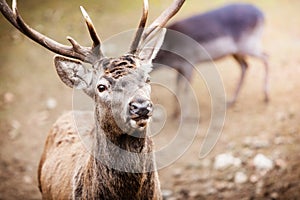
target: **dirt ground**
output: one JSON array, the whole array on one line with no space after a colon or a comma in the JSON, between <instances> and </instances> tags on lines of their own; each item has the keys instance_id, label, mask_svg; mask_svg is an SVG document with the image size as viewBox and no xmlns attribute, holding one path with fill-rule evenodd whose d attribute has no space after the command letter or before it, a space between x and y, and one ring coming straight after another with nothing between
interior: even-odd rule
<instances>
[{"instance_id":1,"label":"dirt ground","mask_svg":"<svg viewBox=\"0 0 300 200\"><path fill-rule=\"evenodd\" d=\"M299 0L258 2L253 0L264 12L266 16L266 28L264 32L263 47L270 56L270 94L271 100L268 105L264 103L262 90L264 70L262 63L254 59L249 58L250 67L239 99L235 106L227 110L224 126L220 138L212 151L204 158L199 158L201 144L204 139L211 117L210 97L202 80L194 78L192 85L200 105L201 117L197 134L192 144L176 161L159 171L162 189L165 199L300 199L300 103L300 67L300 16L299 12L300 4ZM0 169L0 199L40 199L36 177L37 167L47 132L57 117L66 111L72 109L72 90L64 86L57 77L53 65L53 54L35 44L20 34L0 16L0 61ZM134 28L137 24L141 8L141 2L137 0L132 1L106 2L94 0L82 3L78 0L70 2L54 0L50 1L28 0L19 3L20 11L31 26L65 44L65 36L70 35L84 45L88 45L90 41L86 32L78 7L83 4L91 16L103 40L113 34ZM159 137L155 137L158 149L167 145L179 122L170 118L174 106L171 94L162 94L163 90L153 89L155 99L165 106L169 117ZM240 71L236 63L229 57L215 63L223 80L228 99L232 96ZM226 3L220 0L211 2L202 0L188 0L176 20ZM223 169L215 169L216 158L221 154L229 154L241 161L238 165L231 165ZM259 170L255 169L254 156L263 154L274 163L270 170ZM172 1L157 1L150 1L150 15L152 19ZM171 71L159 70L152 75L166 79L175 84L175 73ZM236 174L243 174L244 180L238 179Z\"/></svg>"}]
</instances>

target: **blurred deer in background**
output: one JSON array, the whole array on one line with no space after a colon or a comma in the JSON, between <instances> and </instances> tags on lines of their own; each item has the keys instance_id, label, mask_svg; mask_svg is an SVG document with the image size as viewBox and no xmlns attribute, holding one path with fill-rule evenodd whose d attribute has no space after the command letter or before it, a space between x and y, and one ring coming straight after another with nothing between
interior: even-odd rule
<instances>
[{"instance_id":1,"label":"blurred deer in background","mask_svg":"<svg viewBox=\"0 0 300 200\"><path fill-rule=\"evenodd\" d=\"M241 68L241 75L234 93L233 98L227 103L232 106L236 101L243 83L248 64L246 60L247 56L255 57L262 60L265 68L264 87L265 102L269 102L268 79L268 64L267 55L261 51L261 39L264 26L264 15L259 9L252 5L248 4L232 4L201 14L192 16L186 19L175 22L167 27L168 28L162 48L153 62L154 63L171 67L178 71L177 80L177 94L183 92L178 90L183 83L183 76L191 83L193 71L193 65L208 61L220 59L226 56L231 56L237 61ZM172 33L175 31L182 33L188 36L200 44L204 48L201 50L193 50L190 45ZM186 57L186 59L174 54L179 49Z\"/></svg>"},{"instance_id":2,"label":"blurred deer in background","mask_svg":"<svg viewBox=\"0 0 300 200\"><path fill-rule=\"evenodd\" d=\"M185 0L175 0L148 28L144 30L148 14L148 1L144 0L143 14L137 31L128 53L116 58L109 58L104 56L101 50L101 43L91 20L85 10L81 7L93 43L92 47L84 47L68 36L71 46L61 44L34 30L27 25L20 16L16 6L16 0L12 2L12 10L7 4L5 0L0 0L1 12L14 27L33 40L51 51L58 54L54 59L56 70L61 80L68 86L72 88L81 89L95 101L95 109L94 113L86 111L74 111L61 116L56 122L48 135L38 170L38 180L43 199L161 199L160 186L154 156L152 139L148 136L148 124L152 114L152 104L150 97L149 73L151 69L152 61L156 55L163 41L165 30L161 28L167 23L169 19L177 13ZM90 152L84 145L82 141L85 136L89 139L91 147ZM85 67L82 62L91 64L92 68ZM78 134L80 130L81 139Z\"/></svg>"}]
</instances>

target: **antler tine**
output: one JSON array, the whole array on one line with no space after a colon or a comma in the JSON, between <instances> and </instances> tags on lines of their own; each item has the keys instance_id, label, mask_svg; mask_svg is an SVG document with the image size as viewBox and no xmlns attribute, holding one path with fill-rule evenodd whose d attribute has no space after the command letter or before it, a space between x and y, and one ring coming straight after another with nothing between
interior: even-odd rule
<instances>
[{"instance_id":1,"label":"antler tine","mask_svg":"<svg viewBox=\"0 0 300 200\"><path fill-rule=\"evenodd\" d=\"M12 10L9 6L5 0L0 0L0 10L1 12L9 22L21 32L28 37L42 46L55 53L72 58L78 59L84 62L93 64L97 60L97 56L101 56L101 54L97 55L93 52L93 48L80 46L75 40L68 38L72 45L73 46L62 45L64 44L59 43L48 37L31 28L27 25L19 14L17 8L17 1L15 0L12 1Z\"/></svg>"},{"instance_id":2,"label":"antler tine","mask_svg":"<svg viewBox=\"0 0 300 200\"><path fill-rule=\"evenodd\" d=\"M93 41L93 47L95 47L101 44L100 38L98 36L95 28L91 19L85 9L81 6L80 7L81 11L83 16L85 19L90 35Z\"/></svg>"},{"instance_id":3,"label":"antler tine","mask_svg":"<svg viewBox=\"0 0 300 200\"><path fill-rule=\"evenodd\" d=\"M164 27L169 20L179 11L185 1L186 0L174 0L174 1L159 17L146 29L144 34L143 37L144 39L153 31L158 27Z\"/></svg>"},{"instance_id":4,"label":"antler tine","mask_svg":"<svg viewBox=\"0 0 300 200\"><path fill-rule=\"evenodd\" d=\"M130 53L135 53L140 41L142 34L143 34L146 23L148 16L148 12L149 8L148 4L148 0L144 0L143 3L143 10L142 17L141 17L137 32L136 33L132 42L130 49Z\"/></svg>"},{"instance_id":5,"label":"antler tine","mask_svg":"<svg viewBox=\"0 0 300 200\"><path fill-rule=\"evenodd\" d=\"M17 12L17 1L16 0L12 0L12 9L15 16Z\"/></svg>"}]
</instances>

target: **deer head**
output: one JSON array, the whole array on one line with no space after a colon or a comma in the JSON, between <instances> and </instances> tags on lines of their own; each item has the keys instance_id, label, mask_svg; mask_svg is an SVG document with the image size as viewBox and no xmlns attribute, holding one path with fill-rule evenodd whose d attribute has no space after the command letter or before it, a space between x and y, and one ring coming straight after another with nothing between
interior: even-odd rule
<instances>
[{"instance_id":1,"label":"deer head","mask_svg":"<svg viewBox=\"0 0 300 200\"><path fill-rule=\"evenodd\" d=\"M72 38L68 36L67 39L71 44L71 46L64 45L57 42L29 27L20 16L17 7L16 0L12 1L12 9L8 6L5 0L0 0L0 8L2 13L10 23L26 36L58 55L54 58L56 70L61 80L69 87L82 90L95 101L96 113L95 111L96 120L106 120L106 123L95 123L103 125L102 129L110 129L117 126L119 130L114 130L117 132L125 132L129 133L137 129L144 129L146 126L152 113L152 104L150 100L150 96L149 73L152 67L152 61L155 57L164 39L165 31L162 27L166 24L171 17L175 15L183 4L185 0L175 0L171 6L167 9L147 28L145 28L148 14L148 0L143 0L143 13L137 30L128 53L116 58L109 58L104 55L101 50L101 43L91 19L83 7L80 7L89 31L93 43L91 47L86 47L82 46ZM88 63L92 65L92 68L85 67L82 63Z\"/></svg>"}]
</instances>

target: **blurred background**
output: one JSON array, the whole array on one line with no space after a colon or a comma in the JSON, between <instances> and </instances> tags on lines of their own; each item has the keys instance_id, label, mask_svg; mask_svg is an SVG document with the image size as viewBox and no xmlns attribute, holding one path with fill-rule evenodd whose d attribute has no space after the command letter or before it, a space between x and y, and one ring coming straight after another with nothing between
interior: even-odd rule
<instances>
[{"instance_id":1,"label":"blurred background","mask_svg":"<svg viewBox=\"0 0 300 200\"><path fill-rule=\"evenodd\" d=\"M271 100L269 104L264 104L262 89L264 70L262 63L252 58L248 59L250 67L237 104L232 108L228 109L222 135L212 152L203 159L199 159L199 150L209 124L211 114L210 97L202 80L194 79L192 85L200 103L201 117L199 132L191 147L173 164L159 171L162 190L166 199L298 199L300 195L300 103L300 66L300 0L275 1L271 0L261 1L242 1L255 4L265 13L266 23L263 39L264 50L270 55L270 94ZM61 82L56 74L53 64L54 54L34 43L16 30L0 15L0 168L0 199L40 199L36 177L38 164L47 133L54 122L63 112L72 109L72 91ZM86 1L48 0L19 0L18 5L20 13L30 26L61 43L67 44L66 36L70 35L83 45L90 46L90 39L79 9L80 4L85 7L92 19L102 40L123 31L136 28L140 17L142 6L142 0L121 0L115 1L93 0ZM223 80L227 96L231 97L240 74L240 68L231 57L215 62ZM213 1L199 0L187 0L180 12L174 17L173 21L215 8L232 1L218 0ZM173 1L169 0L150 0L150 23ZM157 145L159 147L172 138L178 122L174 120L168 119ZM175 84L176 72L163 69L155 72L154 76L170 79ZM175 105L164 98L162 102L171 113ZM157 88L153 95L164 97ZM257 159L268 167L257 166ZM228 160L233 161L223 166Z\"/></svg>"}]
</instances>

